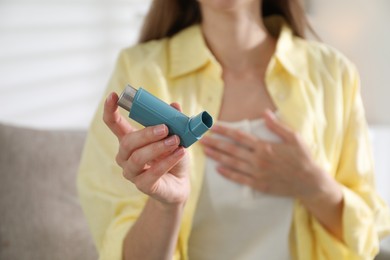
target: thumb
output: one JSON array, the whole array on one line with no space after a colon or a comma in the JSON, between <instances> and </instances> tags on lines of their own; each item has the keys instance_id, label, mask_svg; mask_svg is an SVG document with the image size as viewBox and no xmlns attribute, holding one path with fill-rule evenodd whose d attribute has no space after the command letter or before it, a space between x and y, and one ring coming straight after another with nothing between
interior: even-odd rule
<instances>
[{"instance_id":1,"label":"thumb","mask_svg":"<svg viewBox=\"0 0 390 260\"><path fill-rule=\"evenodd\" d=\"M112 92L107 98L104 105L104 109L103 120L110 129L117 137L119 140L125 135L129 133L134 131L133 127L130 124L119 112L117 103L119 98L118 99L118 95L114 92Z\"/></svg>"}]
</instances>

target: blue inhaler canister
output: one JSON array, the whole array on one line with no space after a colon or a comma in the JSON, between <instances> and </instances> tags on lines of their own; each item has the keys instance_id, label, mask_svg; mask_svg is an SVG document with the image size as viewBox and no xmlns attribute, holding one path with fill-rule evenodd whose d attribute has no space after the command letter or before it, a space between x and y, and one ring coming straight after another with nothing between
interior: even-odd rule
<instances>
[{"instance_id":1,"label":"blue inhaler canister","mask_svg":"<svg viewBox=\"0 0 390 260\"><path fill-rule=\"evenodd\" d=\"M212 117L205 111L204 111L193 117L188 117L142 88L136 89L129 85L128 84L118 99L118 104L119 106L130 112L129 117L144 126L152 126L161 124L165 124L169 130L169 135L178 135L180 139L180 145L187 148L202 137L203 134L210 129L213 123Z\"/></svg>"}]
</instances>

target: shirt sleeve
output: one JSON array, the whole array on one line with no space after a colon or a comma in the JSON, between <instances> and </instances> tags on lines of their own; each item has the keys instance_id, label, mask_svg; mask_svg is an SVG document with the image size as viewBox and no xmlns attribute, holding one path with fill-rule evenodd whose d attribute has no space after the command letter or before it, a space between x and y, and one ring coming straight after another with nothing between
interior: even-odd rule
<instances>
[{"instance_id":1,"label":"shirt sleeve","mask_svg":"<svg viewBox=\"0 0 390 260\"><path fill-rule=\"evenodd\" d=\"M131 82L128 74L129 68L127 60L122 52L118 59L117 64L103 99L99 106L91 124L87 137L79 169L77 184L80 201L89 225L96 246L99 253L100 259L107 259L111 260L122 259L122 247L123 241L129 229L139 215L146 201L146 196L140 192L128 181L123 177L121 168L115 164L115 159L118 149L118 140L105 124L102 119L104 100L108 93L114 91L119 94L126 84ZM127 115L124 111L122 115Z\"/></svg>"},{"instance_id":2,"label":"shirt sleeve","mask_svg":"<svg viewBox=\"0 0 390 260\"><path fill-rule=\"evenodd\" d=\"M322 254L329 257L324 259L373 259L379 250L379 240L386 235L390 233L390 217L389 210L384 201L380 198L375 190L374 183L374 164L370 139L360 92L360 86L358 74L354 68L349 68L349 72L344 77L344 87L348 88L344 92L344 108L345 128L340 156L336 174L336 179L342 186L344 204L342 220L343 230L343 241L339 241L332 236L317 220L313 219L313 228L316 234L317 243L321 248Z\"/></svg>"}]
</instances>

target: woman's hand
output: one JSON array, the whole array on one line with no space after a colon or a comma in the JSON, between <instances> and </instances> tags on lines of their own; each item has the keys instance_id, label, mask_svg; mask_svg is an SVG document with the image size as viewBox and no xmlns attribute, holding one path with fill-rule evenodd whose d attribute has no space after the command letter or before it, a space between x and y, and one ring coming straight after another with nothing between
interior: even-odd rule
<instances>
[{"instance_id":1,"label":"woman's hand","mask_svg":"<svg viewBox=\"0 0 390 260\"><path fill-rule=\"evenodd\" d=\"M264 141L250 134L245 133L239 130L217 125L212 128L213 132L227 138L223 139L218 139L208 136L203 138L201 142L204 146L207 155L220 163L217 169L220 174L229 179L235 182L252 187L254 189L262 192L276 195L289 196L304 199L313 198L321 193L323 184L323 180L330 177L318 167L300 136L289 129L276 119L272 112L267 111L264 116L267 127L282 139L282 143L276 143Z\"/></svg>"},{"instance_id":2,"label":"woman's hand","mask_svg":"<svg viewBox=\"0 0 390 260\"><path fill-rule=\"evenodd\" d=\"M223 140L210 137L205 137L200 141L205 147L206 154L221 164L217 170L220 174L233 181L251 187L256 190L275 195L289 196L299 199L311 214L319 220L325 228L341 241L343 240L342 222L343 196L341 186L327 173L316 164L300 136L285 126L275 118L272 112L267 111L264 116L267 127L282 139L282 143L272 143L261 140L254 136L235 129L219 126L213 126L212 131L232 140Z\"/></svg>"},{"instance_id":3,"label":"woman's hand","mask_svg":"<svg viewBox=\"0 0 390 260\"><path fill-rule=\"evenodd\" d=\"M111 93L108 97L105 102L103 119L106 124L117 137L119 141L120 145L118 153L116 157L116 161L123 170L124 177L135 184L138 189L144 193L166 205L173 205L184 204L188 197L190 188L189 181L189 171L188 156L186 151L183 147L179 146L180 141L178 136L168 136L168 130L167 126L163 125L152 126L139 130L134 129L125 118L120 115L117 104L118 98L117 93ZM180 106L174 103L171 105L180 111Z\"/></svg>"}]
</instances>

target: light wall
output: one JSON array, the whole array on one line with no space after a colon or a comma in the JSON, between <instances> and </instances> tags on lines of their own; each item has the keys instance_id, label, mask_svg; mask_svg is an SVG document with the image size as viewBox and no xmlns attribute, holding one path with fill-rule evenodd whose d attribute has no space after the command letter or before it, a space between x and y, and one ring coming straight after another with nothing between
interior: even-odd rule
<instances>
[{"instance_id":1,"label":"light wall","mask_svg":"<svg viewBox=\"0 0 390 260\"><path fill-rule=\"evenodd\" d=\"M42 128L87 128L111 73L119 50L134 43L143 17L151 0L0 0L0 122L5 122ZM373 124L390 124L389 102L390 90L390 28L390 1L386 0L308 0L310 17L317 31L324 41L338 48L356 63L361 75L363 96L369 122Z\"/></svg>"},{"instance_id":2,"label":"light wall","mask_svg":"<svg viewBox=\"0 0 390 260\"><path fill-rule=\"evenodd\" d=\"M134 43L143 17L148 7L150 0L0 0L0 122L4 122L40 128L87 128L111 73L119 50Z\"/></svg>"},{"instance_id":3,"label":"light wall","mask_svg":"<svg viewBox=\"0 0 390 260\"><path fill-rule=\"evenodd\" d=\"M320 35L323 41L339 49L350 59L357 65L361 76L362 94L368 120L372 124L385 124L390 125L390 18L390 1L386 0L309 0L309 14L315 28Z\"/></svg>"}]
</instances>

